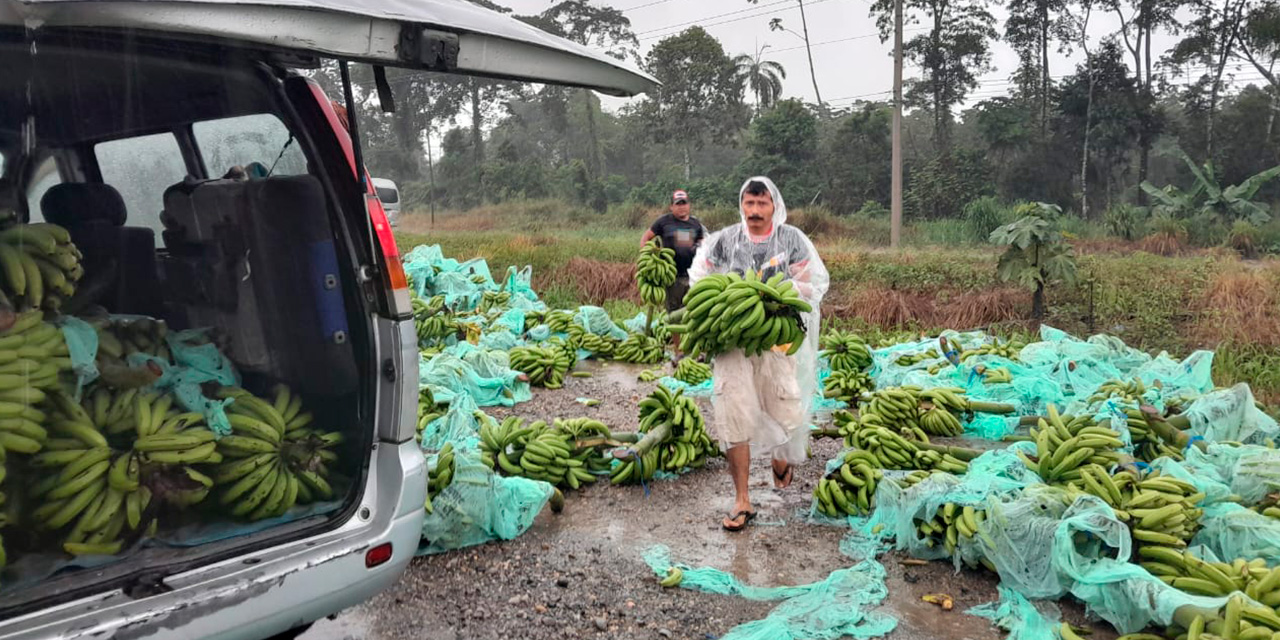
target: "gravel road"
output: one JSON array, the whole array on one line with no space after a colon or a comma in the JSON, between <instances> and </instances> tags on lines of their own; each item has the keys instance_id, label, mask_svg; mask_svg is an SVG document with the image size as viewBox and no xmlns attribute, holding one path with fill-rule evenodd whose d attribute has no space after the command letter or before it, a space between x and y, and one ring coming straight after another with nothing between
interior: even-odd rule
<instances>
[{"instance_id":1,"label":"gravel road","mask_svg":"<svg viewBox=\"0 0 1280 640\"><path fill-rule=\"evenodd\" d=\"M723 532L719 522L732 505L730 485L722 459L677 480L650 483L648 496L641 487L614 487L600 483L569 494L565 511L557 515L544 510L530 530L517 539L416 559L397 585L363 605L316 624L301 640L422 640L584 638L674 638L703 640L721 637L737 625L765 617L778 603L705 594L686 589L662 589L640 555L654 544L666 544L677 562L726 570L745 583L761 586L796 585L820 580L853 562L837 549L847 530L806 521L814 481L841 446L834 440L814 441L812 459L798 468L791 488L774 490L766 460L753 461L752 493L759 516L745 532ZM900 620L890 639L996 640L1004 635L985 620L962 613L970 607L997 599L995 576L985 572L955 572L949 564L903 565L904 557L891 553L880 557L888 572L889 598L880 609ZM653 385L635 382L639 367L589 362L580 367L596 372L593 378L570 378L563 390L537 390L533 401L516 406L514 412L533 420L592 415L620 432L635 429L635 404ZM927 593L948 593L956 600L951 612L920 600ZM1075 624L1085 624L1082 609L1073 602L1062 602L1064 615ZM1098 640L1115 639L1115 633L1103 625L1091 636ZM577 398L599 399L600 405L587 408ZM496 418L513 411L488 408Z\"/></svg>"}]
</instances>

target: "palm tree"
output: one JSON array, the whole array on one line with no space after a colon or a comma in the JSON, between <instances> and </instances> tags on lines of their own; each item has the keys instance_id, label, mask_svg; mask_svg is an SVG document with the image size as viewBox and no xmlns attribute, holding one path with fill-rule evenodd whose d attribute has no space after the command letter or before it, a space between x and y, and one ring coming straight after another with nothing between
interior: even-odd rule
<instances>
[{"instance_id":1,"label":"palm tree","mask_svg":"<svg viewBox=\"0 0 1280 640\"><path fill-rule=\"evenodd\" d=\"M737 56L733 61L739 76L747 85L755 95L757 115L763 110L772 107L781 95L782 91L782 80L786 78L786 73L784 67L775 61L763 60L762 56L763 50L769 46L765 45L757 50L755 55L743 54Z\"/></svg>"}]
</instances>

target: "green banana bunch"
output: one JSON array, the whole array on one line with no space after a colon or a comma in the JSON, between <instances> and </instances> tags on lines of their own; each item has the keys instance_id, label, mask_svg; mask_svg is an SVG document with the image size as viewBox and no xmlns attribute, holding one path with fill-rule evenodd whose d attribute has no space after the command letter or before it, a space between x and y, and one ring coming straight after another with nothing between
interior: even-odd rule
<instances>
[{"instance_id":1,"label":"green banana bunch","mask_svg":"<svg viewBox=\"0 0 1280 640\"><path fill-rule=\"evenodd\" d=\"M526 310L525 315L525 321L524 330L527 332L540 325L546 323L547 311Z\"/></svg>"},{"instance_id":2,"label":"green banana bunch","mask_svg":"<svg viewBox=\"0 0 1280 640\"><path fill-rule=\"evenodd\" d=\"M217 448L226 460L215 468L213 479L223 490L219 501L233 516L256 520L282 515L295 505L333 498L335 493L328 479L328 465L338 461L338 454L331 449L344 441L341 433L318 431L311 427L314 418L313 413L302 411L302 399L283 385L277 385L272 403L241 388L222 388L219 397L235 399L227 408L233 433L217 440Z\"/></svg>"},{"instance_id":3,"label":"green banana bunch","mask_svg":"<svg viewBox=\"0 0 1280 640\"><path fill-rule=\"evenodd\" d=\"M815 507L823 514L835 518L870 514L874 506L874 497L877 485L882 477L881 465L878 459L868 451L856 449L850 449L843 454L843 464L820 479L814 490Z\"/></svg>"},{"instance_id":4,"label":"green banana bunch","mask_svg":"<svg viewBox=\"0 0 1280 640\"><path fill-rule=\"evenodd\" d=\"M932 548L942 545L950 554L954 554L962 539L980 537L991 549L996 546L995 540L989 537L979 526L986 520L985 510L971 505L963 505L952 502L948 502L938 507L932 518L926 520L917 517L914 521L917 531L925 546ZM986 557L980 557L979 563L994 572L996 567Z\"/></svg>"},{"instance_id":5,"label":"green banana bunch","mask_svg":"<svg viewBox=\"0 0 1280 640\"><path fill-rule=\"evenodd\" d=\"M542 346L553 348L560 352L569 363L569 368L572 369L578 363L578 350L571 340L566 340L558 337L554 337L544 342Z\"/></svg>"},{"instance_id":6,"label":"green banana bunch","mask_svg":"<svg viewBox=\"0 0 1280 640\"><path fill-rule=\"evenodd\" d=\"M498 468L504 473L547 482L555 486L566 486L572 489L594 482L597 478L590 469L602 467L601 461L589 467L592 459L601 457L597 450L591 446L575 451L575 439L569 432L540 420L524 426L521 418L508 418L498 427L482 425L480 433L483 451L496 460Z\"/></svg>"},{"instance_id":7,"label":"green banana bunch","mask_svg":"<svg viewBox=\"0 0 1280 640\"><path fill-rule=\"evenodd\" d=\"M637 380L641 382L653 382L658 380L663 377L664 373L662 370L656 369L645 369L640 372L637 377Z\"/></svg>"},{"instance_id":8,"label":"green banana bunch","mask_svg":"<svg viewBox=\"0 0 1280 640\"><path fill-rule=\"evenodd\" d=\"M1017 453L1028 467L1038 473L1048 484L1064 484L1081 479L1082 467L1093 463L1108 468L1120 462L1123 446L1119 433L1101 425L1095 424L1091 416L1061 416L1053 405L1048 405L1048 419L1040 418L1037 428L1032 428L1030 432L1036 443L1036 456L1034 460L1022 452Z\"/></svg>"},{"instance_id":9,"label":"green banana bunch","mask_svg":"<svg viewBox=\"0 0 1280 640\"><path fill-rule=\"evenodd\" d=\"M649 479L657 469L673 472L703 466L708 458L720 455L718 444L709 437L701 411L693 399L683 394L683 390L673 392L662 385L657 385L652 393L639 403L639 432L645 434L633 448L638 457L623 461L612 469L611 480L612 484L627 484Z\"/></svg>"},{"instance_id":10,"label":"green banana bunch","mask_svg":"<svg viewBox=\"0 0 1280 640\"><path fill-rule=\"evenodd\" d=\"M1271 518L1280 519L1280 506L1273 504L1272 505L1263 507L1256 508L1254 509L1263 515Z\"/></svg>"},{"instance_id":11,"label":"green banana bunch","mask_svg":"<svg viewBox=\"0 0 1280 640\"><path fill-rule=\"evenodd\" d=\"M649 328L649 334L663 344L667 344L671 339L672 333L670 329L668 317L665 311L655 310L653 318Z\"/></svg>"},{"instance_id":12,"label":"green banana bunch","mask_svg":"<svg viewBox=\"0 0 1280 640\"><path fill-rule=\"evenodd\" d=\"M1090 404L1116 398L1123 403L1134 404L1140 404L1147 389L1144 383L1138 378L1126 381L1118 380L1111 380L1100 385L1093 395L1088 398Z\"/></svg>"},{"instance_id":13,"label":"green banana bunch","mask_svg":"<svg viewBox=\"0 0 1280 640\"><path fill-rule=\"evenodd\" d=\"M455 470L455 462L454 451L452 443L446 443L438 453L433 464L428 466L428 477L427 492L424 504L425 509L428 514L433 513L433 499L452 483Z\"/></svg>"},{"instance_id":14,"label":"green banana bunch","mask_svg":"<svg viewBox=\"0 0 1280 640\"><path fill-rule=\"evenodd\" d=\"M1172 639L1182 638L1186 640L1269 640L1280 635L1280 617L1270 605L1252 603L1243 594L1235 593L1230 596L1222 610L1212 610L1188 605L1177 609L1173 617L1173 624L1165 629L1165 637ZM1266 571L1265 567L1257 568L1257 560L1247 562L1238 558L1233 564L1215 563L1211 570L1217 571L1219 564L1233 570L1239 565L1243 572L1255 575ZM1117 640L1164 640L1160 635L1141 633L1121 636ZM1176 579L1185 584L1211 582L1208 578L1195 578L1181 577ZM1063 640L1078 640L1080 636L1063 634ZM1253 578L1249 584L1257 584L1265 578Z\"/></svg>"},{"instance_id":15,"label":"green banana bunch","mask_svg":"<svg viewBox=\"0 0 1280 640\"><path fill-rule=\"evenodd\" d=\"M913 386L904 386L877 390L864 397L865 401L860 405L859 414L864 417L874 417L886 425L900 429L908 429L919 427L921 388Z\"/></svg>"},{"instance_id":16,"label":"green banana bunch","mask_svg":"<svg viewBox=\"0 0 1280 640\"><path fill-rule=\"evenodd\" d=\"M411 301L413 314L417 336L420 344L431 344L450 335L456 335L459 329L457 322L445 306L445 297L441 295L434 296L428 300L423 300L413 293Z\"/></svg>"},{"instance_id":17,"label":"green banana bunch","mask_svg":"<svg viewBox=\"0 0 1280 640\"><path fill-rule=\"evenodd\" d=\"M0 446L15 454L33 454L40 451L48 436L47 414L37 406L59 387L59 374L71 368L67 347L60 329L43 321L40 310L29 310L18 314L10 328L0 333Z\"/></svg>"},{"instance_id":18,"label":"green banana bunch","mask_svg":"<svg viewBox=\"0 0 1280 640\"><path fill-rule=\"evenodd\" d=\"M431 389L425 386L420 388L417 415L416 441L421 442L423 432L427 425L444 415L446 409L435 402Z\"/></svg>"},{"instance_id":19,"label":"green banana bunch","mask_svg":"<svg viewBox=\"0 0 1280 640\"><path fill-rule=\"evenodd\" d=\"M874 390L874 380L864 371L852 369L834 369L824 382L824 389L823 394L825 398L836 399L854 405L862 395Z\"/></svg>"},{"instance_id":20,"label":"green banana bunch","mask_svg":"<svg viewBox=\"0 0 1280 640\"><path fill-rule=\"evenodd\" d=\"M1123 472L1112 477L1100 464L1089 464L1079 468L1080 478L1067 484L1069 491L1087 493L1098 497L1112 507L1118 518L1130 525L1137 546L1160 545L1178 548L1184 548L1198 530L1203 510L1195 506L1206 497L1191 484L1176 478L1162 475L1157 471L1151 471L1138 478L1130 472Z\"/></svg>"},{"instance_id":21,"label":"green banana bunch","mask_svg":"<svg viewBox=\"0 0 1280 640\"><path fill-rule=\"evenodd\" d=\"M753 270L743 277L735 273L710 275L696 282L685 296L682 324L669 326L671 332L681 335L680 350L692 357L702 353L714 355L740 348L749 355L755 355L780 345L790 345L786 355L792 355L798 351L805 337L804 324L800 314L811 311L810 305L801 298L789 280L783 280L784 274L778 273L763 283Z\"/></svg>"},{"instance_id":22,"label":"green banana bunch","mask_svg":"<svg viewBox=\"0 0 1280 640\"><path fill-rule=\"evenodd\" d=\"M654 364L662 361L665 356L665 342L653 337L639 333L633 333L620 343L613 352L613 359L625 362L639 364Z\"/></svg>"},{"instance_id":23,"label":"green banana bunch","mask_svg":"<svg viewBox=\"0 0 1280 640\"><path fill-rule=\"evenodd\" d=\"M551 331L557 333L568 333L571 326L574 326L574 313L569 310L558 310L560 309L547 312L545 321Z\"/></svg>"},{"instance_id":24,"label":"green banana bunch","mask_svg":"<svg viewBox=\"0 0 1280 640\"><path fill-rule=\"evenodd\" d=\"M648 305L656 307L663 306L666 301L666 289L676 281L677 271L674 260L675 254L674 249L662 247L658 239L654 238L642 247L637 259L635 277L642 301Z\"/></svg>"},{"instance_id":25,"label":"green banana bunch","mask_svg":"<svg viewBox=\"0 0 1280 640\"><path fill-rule=\"evenodd\" d=\"M1183 451L1177 447L1168 445L1151 429L1146 416L1137 408L1125 408L1126 422L1133 443L1135 447L1134 455L1138 459L1148 462L1154 461L1157 457L1168 457L1179 461L1184 459Z\"/></svg>"},{"instance_id":26,"label":"green banana bunch","mask_svg":"<svg viewBox=\"0 0 1280 640\"><path fill-rule=\"evenodd\" d=\"M1006 384L1012 382L1012 375L1010 371L1007 367L996 367L986 369L983 373L984 384L990 385L997 384Z\"/></svg>"},{"instance_id":27,"label":"green banana bunch","mask_svg":"<svg viewBox=\"0 0 1280 640\"><path fill-rule=\"evenodd\" d=\"M483 285L487 283L487 279L483 275L477 274L472 274L469 279L472 284Z\"/></svg>"},{"instance_id":28,"label":"green banana bunch","mask_svg":"<svg viewBox=\"0 0 1280 640\"><path fill-rule=\"evenodd\" d=\"M1240 557L1232 562L1209 562L1197 557L1187 550L1156 545L1139 547L1136 554L1140 565L1167 584L1196 595L1223 597L1238 591L1272 609L1280 605L1280 568L1268 569L1265 557L1249 560Z\"/></svg>"},{"instance_id":29,"label":"green banana bunch","mask_svg":"<svg viewBox=\"0 0 1280 640\"><path fill-rule=\"evenodd\" d=\"M964 361L972 357L987 355L993 355L1017 362L1020 352L1026 345L1023 341L1010 341L1002 344L998 343L992 344L984 344L974 348L963 351L959 356L960 361Z\"/></svg>"},{"instance_id":30,"label":"green banana bunch","mask_svg":"<svg viewBox=\"0 0 1280 640\"><path fill-rule=\"evenodd\" d=\"M81 265L82 253L71 242L70 234L62 227L49 223L19 224L0 230L0 271L4 271L0 283L0 302L17 309L44 309L56 312L75 292L75 285L85 273Z\"/></svg>"},{"instance_id":31,"label":"green banana bunch","mask_svg":"<svg viewBox=\"0 0 1280 640\"><path fill-rule=\"evenodd\" d=\"M613 355L621 342L611 337L595 334L576 324L569 326L570 345L589 351L601 358L607 358Z\"/></svg>"},{"instance_id":32,"label":"green banana bunch","mask_svg":"<svg viewBox=\"0 0 1280 640\"><path fill-rule=\"evenodd\" d=\"M511 368L526 374L529 378L531 384L551 389L560 388L568 371L573 364L565 350L549 346L526 346L513 348L509 353Z\"/></svg>"},{"instance_id":33,"label":"green banana bunch","mask_svg":"<svg viewBox=\"0 0 1280 640\"><path fill-rule=\"evenodd\" d=\"M6 496L4 492L0 489L0 529L3 529L7 523L8 515L7 509L5 508ZM0 446L0 486L2 486L7 473L7 454L4 448ZM4 545L4 541L2 536L0 536L0 571L2 571L7 563L7 554Z\"/></svg>"},{"instance_id":34,"label":"green banana bunch","mask_svg":"<svg viewBox=\"0 0 1280 640\"><path fill-rule=\"evenodd\" d=\"M712 371L711 367L703 363L699 362L694 358L683 358L676 365L673 377L687 384L696 386L712 378Z\"/></svg>"},{"instance_id":35,"label":"green banana bunch","mask_svg":"<svg viewBox=\"0 0 1280 640\"><path fill-rule=\"evenodd\" d=\"M832 330L822 336L820 340L821 355L826 357L832 371L861 371L871 366L872 362L872 357L870 349L862 338L855 333Z\"/></svg>"},{"instance_id":36,"label":"green banana bunch","mask_svg":"<svg viewBox=\"0 0 1280 640\"><path fill-rule=\"evenodd\" d=\"M497 292L487 291L483 293L477 311L481 314L487 314L493 311L504 310L509 306L511 298L511 293L505 291Z\"/></svg>"},{"instance_id":37,"label":"green banana bunch","mask_svg":"<svg viewBox=\"0 0 1280 640\"><path fill-rule=\"evenodd\" d=\"M142 353L159 358L167 362L173 360L167 343L168 327L164 321L147 317L124 319L108 317L98 317L87 320L97 330L99 345L99 358L111 362L118 362L122 366L124 358L133 353ZM146 386L149 382L134 386ZM113 386L126 386L114 384L112 379Z\"/></svg>"},{"instance_id":38,"label":"green banana bunch","mask_svg":"<svg viewBox=\"0 0 1280 640\"><path fill-rule=\"evenodd\" d=\"M855 417L848 411L836 411L834 417L847 446L868 452L876 461L878 467L886 469L911 470L934 470L960 474L968 471L968 462L955 456L962 450L943 447L934 448L922 430L918 428L899 430L886 426L877 415L862 415Z\"/></svg>"},{"instance_id":39,"label":"green banana bunch","mask_svg":"<svg viewBox=\"0 0 1280 640\"><path fill-rule=\"evenodd\" d=\"M937 359L939 355L936 349L932 348L924 352L900 355L895 361L898 366L905 367L909 367L927 360ZM946 364L945 362L938 364Z\"/></svg>"}]
</instances>

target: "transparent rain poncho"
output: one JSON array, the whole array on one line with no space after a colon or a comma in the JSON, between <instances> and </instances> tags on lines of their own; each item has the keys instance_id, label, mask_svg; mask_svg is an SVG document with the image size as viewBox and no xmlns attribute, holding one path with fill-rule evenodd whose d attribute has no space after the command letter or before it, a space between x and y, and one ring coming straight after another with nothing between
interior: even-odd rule
<instances>
[{"instance_id":1,"label":"transparent rain poncho","mask_svg":"<svg viewBox=\"0 0 1280 640\"><path fill-rule=\"evenodd\" d=\"M747 232L745 213L740 206L740 222L711 234L700 247L689 270L690 284L712 273L744 272L749 269L763 272L762 277L766 279L779 272L792 281L796 290L813 308L803 316L806 332L804 343L792 358L802 406L802 415L809 416L817 380L820 303L830 284L829 273L811 241L797 228L786 225L787 209L778 187L768 177L753 177L744 183L739 194L739 203L749 183L755 181L765 184L769 189L774 205L772 231L761 241L753 240ZM807 439L807 419L798 425L782 425L762 412L754 430L751 442L753 447L773 452L773 457L793 462L804 461ZM717 402L712 400L718 415L723 413Z\"/></svg>"}]
</instances>

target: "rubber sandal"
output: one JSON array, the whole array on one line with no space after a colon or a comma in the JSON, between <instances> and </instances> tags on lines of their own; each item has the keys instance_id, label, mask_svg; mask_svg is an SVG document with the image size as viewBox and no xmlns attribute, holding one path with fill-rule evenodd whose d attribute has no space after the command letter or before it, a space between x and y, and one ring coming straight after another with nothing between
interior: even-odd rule
<instances>
[{"instance_id":1,"label":"rubber sandal","mask_svg":"<svg viewBox=\"0 0 1280 640\"><path fill-rule=\"evenodd\" d=\"M736 522L739 518L743 518L742 524L737 526L730 526L722 521L722 527L727 531L737 532L745 529L755 517L756 513L753 511L740 511L733 514L729 517L729 521Z\"/></svg>"},{"instance_id":2,"label":"rubber sandal","mask_svg":"<svg viewBox=\"0 0 1280 640\"><path fill-rule=\"evenodd\" d=\"M775 480L775 488L785 488L789 486L793 480L794 465L788 464L785 471L781 474L777 473L776 469L773 469L773 473Z\"/></svg>"}]
</instances>

